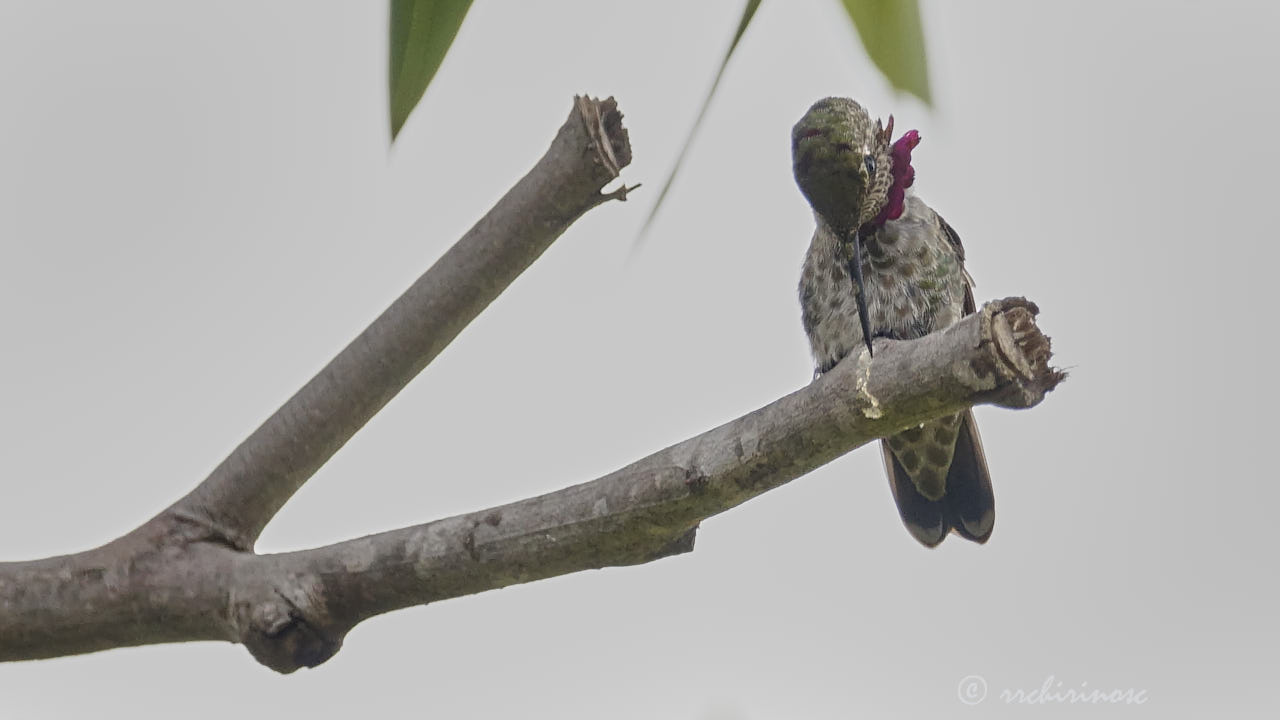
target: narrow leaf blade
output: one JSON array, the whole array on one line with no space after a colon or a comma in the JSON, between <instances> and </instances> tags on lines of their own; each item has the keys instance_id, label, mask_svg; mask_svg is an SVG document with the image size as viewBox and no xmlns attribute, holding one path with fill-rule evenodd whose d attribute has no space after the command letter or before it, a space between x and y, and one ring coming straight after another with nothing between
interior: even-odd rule
<instances>
[{"instance_id":1,"label":"narrow leaf blade","mask_svg":"<svg viewBox=\"0 0 1280 720\"><path fill-rule=\"evenodd\" d=\"M928 76L923 29L917 0L843 0L843 4L861 39L863 45L871 59L894 88L914 95L927 104L932 103Z\"/></svg>"},{"instance_id":2,"label":"narrow leaf blade","mask_svg":"<svg viewBox=\"0 0 1280 720\"><path fill-rule=\"evenodd\" d=\"M471 4L471 0L391 0L389 32L390 42L389 71L389 102L392 139L396 137L410 114L421 98L446 55Z\"/></svg>"},{"instance_id":3,"label":"narrow leaf blade","mask_svg":"<svg viewBox=\"0 0 1280 720\"><path fill-rule=\"evenodd\" d=\"M761 0L747 0L739 23L707 95L678 155L675 164L663 185L633 245L633 252L638 249L656 217L671 186L687 154L712 101L729 61L761 3Z\"/></svg>"}]
</instances>

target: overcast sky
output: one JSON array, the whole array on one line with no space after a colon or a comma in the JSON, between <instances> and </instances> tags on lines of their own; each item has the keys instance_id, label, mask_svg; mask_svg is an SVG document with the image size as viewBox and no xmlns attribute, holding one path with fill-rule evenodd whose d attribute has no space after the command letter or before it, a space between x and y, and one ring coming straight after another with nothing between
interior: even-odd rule
<instances>
[{"instance_id":1,"label":"overcast sky","mask_svg":"<svg viewBox=\"0 0 1280 720\"><path fill-rule=\"evenodd\" d=\"M1115 717L1274 717L1277 661L1275 393L1276 186L1280 4L1268 2L923 2L935 108L892 93L870 65L835 0L766 1L742 43L677 183L644 248L632 257L631 242L695 115L742 7L740 2L476 2L426 99L388 149L385 2L2 2L0 24L0 561L84 550L131 529L187 491L423 271L543 153L578 92L617 96L636 154L623 179L646 188L586 215L309 483L266 530L260 551L298 549L487 507L588 480L764 404L807 383L812 372L794 290L813 220L790 175L789 128L818 97L844 94L920 133L916 188L963 236L979 300L1026 294L1071 379L1033 411L977 410L997 495L997 529L986 547L951 540L927 552L899 524L875 448L865 448L703 525L694 553L641 566L583 573L390 614L359 626L327 665L281 678L229 643L155 646L0 667L0 718L308 716L729 719L966 716L959 687L987 687L981 711L1003 717L1081 716L1101 710ZM1101 708L1008 705L1000 694L1044 686L1143 692L1146 704Z\"/></svg>"}]
</instances>

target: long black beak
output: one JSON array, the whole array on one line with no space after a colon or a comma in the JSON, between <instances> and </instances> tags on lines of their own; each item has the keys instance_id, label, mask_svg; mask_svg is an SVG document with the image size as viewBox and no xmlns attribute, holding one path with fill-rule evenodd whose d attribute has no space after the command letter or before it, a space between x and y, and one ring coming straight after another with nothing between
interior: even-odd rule
<instances>
[{"instance_id":1,"label":"long black beak","mask_svg":"<svg viewBox=\"0 0 1280 720\"><path fill-rule=\"evenodd\" d=\"M862 273L861 256L862 250L861 229L852 232L852 256L849 262L850 274L855 292L860 324L865 342L869 355L873 356L872 341Z\"/></svg>"}]
</instances>

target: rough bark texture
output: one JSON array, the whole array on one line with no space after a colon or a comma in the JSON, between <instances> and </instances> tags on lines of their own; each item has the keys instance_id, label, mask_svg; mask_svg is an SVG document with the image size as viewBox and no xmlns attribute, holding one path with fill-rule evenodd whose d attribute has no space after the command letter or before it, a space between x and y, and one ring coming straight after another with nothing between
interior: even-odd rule
<instances>
[{"instance_id":1,"label":"rough bark texture","mask_svg":"<svg viewBox=\"0 0 1280 720\"><path fill-rule=\"evenodd\" d=\"M250 550L265 526L295 491L436 356L523 271L532 264L569 225L588 210L613 197L625 199L626 188L605 196L599 192L631 161L630 143L613 100L579 99L544 157L471 229L378 318L225 459L204 482L170 508L170 512L208 529L210 537L242 550Z\"/></svg>"},{"instance_id":2,"label":"rough bark texture","mask_svg":"<svg viewBox=\"0 0 1280 720\"><path fill-rule=\"evenodd\" d=\"M744 416L593 481L495 508L305 551L270 555L253 554L252 545L267 522L309 477L584 211L627 190L599 194L631 157L614 103L580 99L546 155L469 233L329 365L259 428L193 492L136 530L104 546L74 555L0 565L0 661L51 657L132 645L197 640L242 642L258 661L282 673L320 664L336 653L349 629L369 617L392 610L586 569L640 563L692 550L697 524L875 439L981 402L1022 409L1037 404L1064 376L1049 367L1049 342L1034 325L1035 305L1019 298L994 302L946 331L909 342L878 341L874 360L865 352L852 356L808 386Z\"/></svg>"}]
</instances>

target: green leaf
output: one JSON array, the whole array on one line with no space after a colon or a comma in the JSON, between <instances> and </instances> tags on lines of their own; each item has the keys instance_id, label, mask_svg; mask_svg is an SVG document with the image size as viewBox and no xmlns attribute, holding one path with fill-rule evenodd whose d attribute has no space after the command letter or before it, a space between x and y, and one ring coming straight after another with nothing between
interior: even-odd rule
<instances>
[{"instance_id":1,"label":"green leaf","mask_svg":"<svg viewBox=\"0 0 1280 720\"><path fill-rule=\"evenodd\" d=\"M391 0L390 22L389 99L392 140L396 137L410 114L421 98L448 51L471 4L471 0Z\"/></svg>"},{"instance_id":2,"label":"green leaf","mask_svg":"<svg viewBox=\"0 0 1280 720\"><path fill-rule=\"evenodd\" d=\"M760 0L747 0L736 30L696 119L686 138L685 142L677 157L676 162L660 191L651 209L633 246L633 251L639 247L655 218L689 150L693 140L706 114L730 59L762 1Z\"/></svg>"},{"instance_id":3,"label":"green leaf","mask_svg":"<svg viewBox=\"0 0 1280 720\"><path fill-rule=\"evenodd\" d=\"M921 17L917 0L843 0L843 4L860 37L869 56L893 87L916 96L928 105L931 101Z\"/></svg>"}]
</instances>

